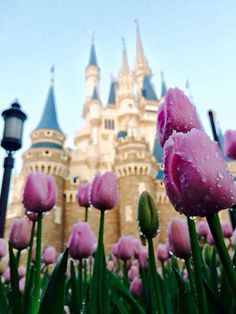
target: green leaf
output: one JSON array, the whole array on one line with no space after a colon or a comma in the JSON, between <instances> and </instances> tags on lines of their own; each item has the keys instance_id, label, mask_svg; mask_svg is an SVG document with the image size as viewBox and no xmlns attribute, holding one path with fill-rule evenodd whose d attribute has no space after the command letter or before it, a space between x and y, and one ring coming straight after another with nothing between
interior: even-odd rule
<instances>
[{"instance_id":1,"label":"green leaf","mask_svg":"<svg viewBox=\"0 0 236 314\"><path fill-rule=\"evenodd\" d=\"M0 306L1 314L6 314L10 313L8 311L8 307L6 294L4 290L5 290L3 284L1 280L0 281Z\"/></svg>"},{"instance_id":2,"label":"green leaf","mask_svg":"<svg viewBox=\"0 0 236 314\"><path fill-rule=\"evenodd\" d=\"M65 285L68 254L68 247L64 252L62 256L59 258L51 277L47 287L46 291L40 304L39 313L40 314L45 314L52 313L63 314L64 312Z\"/></svg>"},{"instance_id":3,"label":"green leaf","mask_svg":"<svg viewBox=\"0 0 236 314\"><path fill-rule=\"evenodd\" d=\"M27 288L24 295L23 302L24 314L31 314L32 312L32 305L33 305L32 301L34 293L34 288L35 268L36 267L32 266L30 272L29 280Z\"/></svg>"},{"instance_id":4,"label":"green leaf","mask_svg":"<svg viewBox=\"0 0 236 314\"><path fill-rule=\"evenodd\" d=\"M117 291L121 294L122 298L126 300L129 304L135 314L145 314L145 312L139 304L133 297L130 293L128 289L117 279L113 273L108 270L107 271L110 285L117 289Z\"/></svg>"},{"instance_id":5,"label":"green leaf","mask_svg":"<svg viewBox=\"0 0 236 314\"><path fill-rule=\"evenodd\" d=\"M210 286L209 285L205 279L203 282L204 283L207 299L210 310L210 313L218 314L227 313L227 308L224 308L222 302L220 301L219 294L218 297L216 291L212 290Z\"/></svg>"},{"instance_id":6,"label":"green leaf","mask_svg":"<svg viewBox=\"0 0 236 314\"><path fill-rule=\"evenodd\" d=\"M11 302L10 302L12 306L12 314L23 314L23 312L21 296L19 289L19 281L18 272L17 261L15 256L13 252L13 249L9 241L9 252L10 264L11 284Z\"/></svg>"},{"instance_id":7,"label":"green leaf","mask_svg":"<svg viewBox=\"0 0 236 314\"><path fill-rule=\"evenodd\" d=\"M70 266L71 284L72 304L74 311L74 313L79 314L80 312L80 308L79 303L80 305L80 299L81 297L78 292L78 283L77 283L75 271L73 261L71 260Z\"/></svg>"},{"instance_id":8,"label":"green leaf","mask_svg":"<svg viewBox=\"0 0 236 314\"><path fill-rule=\"evenodd\" d=\"M178 285L179 290L178 297L178 301L177 312L175 313L182 314L182 313L189 314L197 314L197 309L194 301L192 297L191 291L189 286L184 280L177 269L173 267L174 274L175 274Z\"/></svg>"}]
</instances>

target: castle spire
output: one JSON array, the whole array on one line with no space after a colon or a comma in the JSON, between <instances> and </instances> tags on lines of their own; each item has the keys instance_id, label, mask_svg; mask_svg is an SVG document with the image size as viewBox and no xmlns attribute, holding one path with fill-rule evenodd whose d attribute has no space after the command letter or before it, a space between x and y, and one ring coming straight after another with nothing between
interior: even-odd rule
<instances>
[{"instance_id":1,"label":"castle spire","mask_svg":"<svg viewBox=\"0 0 236 314\"><path fill-rule=\"evenodd\" d=\"M167 92L167 88L166 83L164 78L164 74L162 70L161 72L161 97L164 97L165 96Z\"/></svg>"},{"instance_id":2,"label":"castle spire","mask_svg":"<svg viewBox=\"0 0 236 314\"><path fill-rule=\"evenodd\" d=\"M55 130L63 134L58 122L56 110L55 94L54 89L54 75L55 69L53 65L51 69L51 74L50 85L45 105L43 113L40 121L36 129L34 130L43 129L50 129Z\"/></svg>"},{"instance_id":3,"label":"castle spire","mask_svg":"<svg viewBox=\"0 0 236 314\"><path fill-rule=\"evenodd\" d=\"M126 74L129 72L129 68L128 61L127 52L125 40L126 39L122 38L123 47L122 56L122 63L120 72Z\"/></svg>"},{"instance_id":4,"label":"castle spire","mask_svg":"<svg viewBox=\"0 0 236 314\"><path fill-rule=\"evenodd\" d=\"M90 48L89 59L88 66L91 65L93 65L98 66L96 53L95 44L94 34L95 33L91 32L91 44Z\"/></svg>"},{"instance_id":5,"label":"castle spire","mask_svg":"<svg viewBox=\"0 0 236 314\"><path fill-rule=\"evenodd\" d=\"M109 93L108 100L108 104L115 104L116 102L116 82L112 77L111 81Z\"/></svg>"},{"instance_id":6,"label":"castle spire","mask_svg":"<svg viewBox=\"0 0 236 314\"><path fill-rule=\"evenodd\" d=\"M139 26L138 20L137 19L135 20L136 26L136 65L139 64L145 64L146 62L146 61L143 48L141 37Z\"/></svg>"}]
</instances>

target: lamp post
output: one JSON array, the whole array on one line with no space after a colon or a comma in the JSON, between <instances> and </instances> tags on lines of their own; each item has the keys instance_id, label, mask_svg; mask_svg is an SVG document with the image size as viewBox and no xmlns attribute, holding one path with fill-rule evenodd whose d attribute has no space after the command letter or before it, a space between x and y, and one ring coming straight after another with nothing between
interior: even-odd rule
<instances>
[{"instance_id":1,"label":"lamp post","mask_svg":"<svg viewBox=\"0 0 236 314\"><path fill-rule=\"evenodd\" d=\"M6 216L7 206L9 191L10 186L11 174L14 164L13 152L21 148L22 142L23 124L27 117L25 113L21 111L20 106L16 101L10 107L10 108L3 111L2 114L5 123L1 145L6 151L7 155L4 160L4 172L2 182L0 201L0 238L4 237L4 231Z\"/></svg>"}]
</instances>

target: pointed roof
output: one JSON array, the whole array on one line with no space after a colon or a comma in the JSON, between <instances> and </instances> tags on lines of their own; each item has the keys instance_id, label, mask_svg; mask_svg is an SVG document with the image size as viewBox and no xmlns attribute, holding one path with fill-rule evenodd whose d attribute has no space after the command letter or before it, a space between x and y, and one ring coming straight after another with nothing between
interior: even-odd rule
<instances>
[{"instance_id":1,"label":"pointed roof","mask_svg":"<svg viewBox=\"0 0 236 314\"><path fill-rule=\"evenodd\" d=\"M143 48L140 32L138 20L135 20L136 26L136 64L143 63L143 64L147 62L146 61Z\"/></svg>"},{"instance_id":2,"label":"pointed roof","mask_svg":"<svg viewBox=\"0 0 236 314\"><path fill-rule=\"evenodd\" d=\"M94 39L92 36L91 43L90 52L89 56L89 60L88 65L93 65L98 66L96 52L94 40Z\"/></svg>"},{"instance_id":3,"label":"pointed roof","mask_svg":"<svg viewBox=\"0 0 236 314\"><path fill-rule=\"evenodd\" d=\"M112 79L110 86L109 94L108 99L108 104L115 104L116 100L116 82L113 80Z\"/></svg>"},{"instance_id":4,"label":"pointed roof","mask_svg":"<svg viewBox=\"0 0 236 314\"><path fill-rule=\"evenodd\" d=\"M150 81L149 75L148 77L147 74L144 78L143 83L142 92L142 96L148 100L157 100L157 97L152 85Z\"/></svg>"},{"instance_id":5,"label":"pointed roof","mask_svg":"<svg viewBox=\"0 0 236 314\"><path fill-rule=\"evenodd\" d=\"M51 85L50 85L48 93L47 98L42 116L40 121L36 129L34 130L43 129L50 129L55 130L63 134L58 122L56 110L56 106L55 97L53 80L51 80Z\"/></svg>"},{"instance_id":6,"label":"pointed roof","mask_svg":"<svg viewBox=\"0 0 236 314\"><path fill-rule=\"evenodd\" d=\"M90 99L95 100L99 100L99 97L97 92L97 88L95 86L94 88L94 92L93 90L92 98Z\"/></svg>"},{"instance_id":7,"label":"pointed roof","mask_svg":"<svg viewBox=\"0 0 236 314\"><path fill-rule=\"evenodd\" d=\"M167 92L167 88L164 77L164 74L161 70L161 80L162 78L161 87L161 97L164 97L165 96Z\"/></svg>"},{"instance_id":8,"label":"pointed roof","mask_svg":"<svg viewBox=\"0 0 236 314\"><path fill-rule=\"evenodd\" d=\"M119 70L123 73L128 73L130 69L129 68L128 62L127 51L126 47L125 40L126 39L122 38L123 46L122 57L122 61L121 70Z\"/></svg>"}]
</instances>

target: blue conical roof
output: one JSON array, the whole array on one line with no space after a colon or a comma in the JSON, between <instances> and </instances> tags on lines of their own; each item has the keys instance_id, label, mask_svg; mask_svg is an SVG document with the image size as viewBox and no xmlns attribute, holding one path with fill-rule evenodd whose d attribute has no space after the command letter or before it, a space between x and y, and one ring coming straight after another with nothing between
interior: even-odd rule
<instances>
[{"instance_id":1,"label":"blue conical roof","mask_svg":"<svg viewBox=\"0 0 236 314\"><path fill-rule=\"evenodd\" d=\"M165 81L163 72L161 72L162 81L161 86L161 97L164 97L166 95L167 91L167 87Z\"/></svg>"},{"instance_id":2,"label":"blue conical roof","mask_svg":"<svg viewBox=\"0 0 236 314\"><path fill-rule=\"evenodd\" d=\"M142 92L142 96L149 100L157 100L157 97L152 85L150 81L150 80L149 76L145 76L143 82Z\"/></svg>"},{"instance_id":3,"label":"blue conical roof","mask_svg":"<svg viewBox=\"0 0 236 314\"><path fill-rule=\"evenodd\" d=\"M153 151L153 155L158 163L162 163L163 161L163 151L157 138L158 137L155 137Z\"/></svg>"},{"instance_id":4,"label":"blue conical roof","mask_svg":"<svg viewBox=\"0 0 236 314\"><path fill-rule=\"evenodd\" d=\"M89 60L88 65L93 65L98 66L97 61L95 46L96 45L92 42L90 50Z\"/></svg>"},{"instance_id":5,"label":"blue conical roof","mask_svg":"<svg viewBox=\"0 0 236 314\"><path fill-rule=\"evenodd\" d=\"M47 98L43 113L40 121L36 129L34 130L43 129L50 129L55 130L63 134L58 122L56 110L55 96L54 91L54 87L52 84L49 89Z\"/></svg>"},{"instance_id":6,"label":"blue conical roof","mask_svg":"<svg viewBox=\"0 0 236 314\"><path fill-rule=\"evenodd\" d=\"M115 104L116 92L116 82L114 81L112 81L110 85L110 89L108 99L108 104Z\"/></svg>"}]
</instances>

